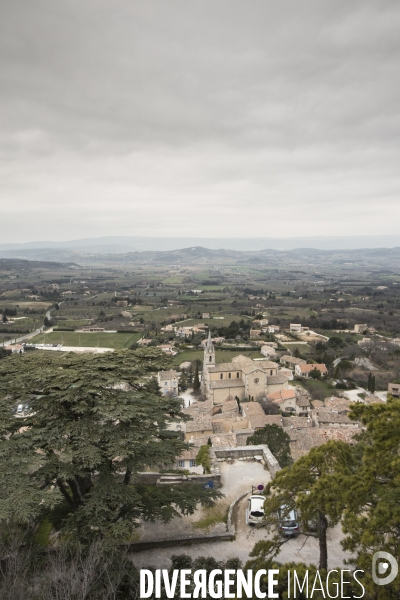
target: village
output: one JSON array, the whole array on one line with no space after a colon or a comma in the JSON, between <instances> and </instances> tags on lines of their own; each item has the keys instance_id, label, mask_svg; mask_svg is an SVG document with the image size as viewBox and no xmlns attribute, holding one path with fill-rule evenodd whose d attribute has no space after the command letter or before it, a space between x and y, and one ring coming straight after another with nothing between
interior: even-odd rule
<instances>
[{"instance_id":1,"label":"village","mask_svg":"<svg viewBox=\"0 0 400 600\"><path fill-rule=\"evenodd\" d=\"M185 400L184 413L191 419L179 426L191 448L178 458L176 468L198 473L203 472L202 467L196 465L196 456L200 447L207 444L216 448L229 448L245 446L247 439L267 425L277 425L289 434L291 454L294 460L308 453L311 448L323 444L330 439L350 442L360 430L361 424L348 418L347 414L355 401L367 404L386 402L386 392L372 393L356 390L349 392L340 390L323 400L313 399L301 382L310 378L321 379L329 373L325 364L308 363L304 360L285 354L280 355L279 362L262 358L251 359L242 355L235 356L230 363L215 363L215 345L220 339L213 339L210 332L203 344L204 348L203 369L199 378L201 386L197 394L190 393L188 389L182 394ZM183 362L180 372L174 369L157 373L161 394L180 395L180 378L185 376L185 370L192 368L191 362ZM272 344L260 348L268 350L265 355L278 358ZM400 386L389 384L389 394L399 395Z\"/></svg>"},{"instance_id":2,"label":"village","mask_svg":"<svg viewBox=\"0 0 400 600\"><path fill-rule=\"evenodd\" d=\"M27 356L106 356L119 352L157 352L168 366L145 377L141 385L153 382L159 396L181 400L183 418L169 422L168 429L178 434L187 445L167 466L150 465L138 475L138 482L173 492L194 484L223 494L213 508L198 508L191 514L174 518L168 523L143 520L129 545L136 566L161 565L169 568L173 554L182 553L195 559L217 552L225 561L237 557L246 563L255 543L271 537L264 527L250 527L246 510L253 490L272 482L278 471L332 440L354 445L365 427L349 415L352 405L385 406L388 398L400 397L400 331L398 315L400 275L394 262L391 275L364 271L362 282L348 277L358 266L340 267L311 265L300 273L291 265L238 268L235 264L172 264L167 270L157 264L108 269L97 265L34 264L3 261L3 270L0 274L1 357L23 358ZM314 563L318 552L318 540L299 530L279 552L279 560L291 561L295 558ZM341 549L343 535L340 525L329 529L330 555L338 567L352 557ZM15 409L16 418L30 418L30 403L20 402ZM287 444L288 452L283 462L273 436Z\"/></svg>"}]
</instances>

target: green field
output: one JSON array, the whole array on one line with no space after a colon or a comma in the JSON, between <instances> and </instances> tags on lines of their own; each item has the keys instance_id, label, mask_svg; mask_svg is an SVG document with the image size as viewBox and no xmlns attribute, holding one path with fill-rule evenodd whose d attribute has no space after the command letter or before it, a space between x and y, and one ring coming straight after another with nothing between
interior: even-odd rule
<instances>
[{"instance_id":1,"label":"green field","mask_svg":"<svg viewBox=\"0 0 400 600\"><path fill-rule=\"evenodd\" d=\"M214 318L213 317L203 319L199 318L195 319L189 319L184 321L180 321L175 324L180 325L183 327L191 326L199 324L210 325L217 327L227 327L230 323L234 321L239 322L248 318L242 315L238 315L219 313L215 313L214 317L224 317L222 318ZM203 311L206 312L211 312L209 311Z\"/></svg>"},{"instance_id":2,"label":"green field","mask_svg":"<svg viewBox=\"0 0 400 600\"><path fill-rule=\"evenodd\" d=\"M76 328L87 325L89 323L90 323L91 319L69 319L65 320L60 320L57 325L59 327L72 327Z\"/></svg>"},{"instance_id":3,"label":"green field","mask_svg":"<svg viewBox=\"0 0 400 600\"><path fill-rule=\"evenodd\" d=\"M65 332L52 332L47 334L41 334L32 338L31 343L37 344L41 343L62 344L65 346L98 347L115 348L128 348L142 337L141 333L87 333Z\"/></svg>"},{"instance_id":4,"label":"green field","mask_svg":"<svg viewBox=\"0 0 400 600\"><path fill-rule=\"evenodd\" d=\"M216 350L216 363L229 362L235 357L239 355L239 354L247 356L251 358L264 358L259 351L254 351L226 350ZM185 361L193 361L197 359L203 360L204 356L204 349L199 350L197 349L195 350L186 350L182 352L175 356L173 360L175 365L178 365Z\"/></svg>"},{"instance_id":5,"label":"green field","mask_svg":"<svg viewBox=\"0 0 400 600\"><path fill-rule=\"evenodd\" d=\"M293 354L296 349L298 350L301 355L305 355L310 354L313 350L313 348L308 345L304 344L290 344L286 345L285 342L280 342L280 344Z\"/></svg>"}]
</instances>

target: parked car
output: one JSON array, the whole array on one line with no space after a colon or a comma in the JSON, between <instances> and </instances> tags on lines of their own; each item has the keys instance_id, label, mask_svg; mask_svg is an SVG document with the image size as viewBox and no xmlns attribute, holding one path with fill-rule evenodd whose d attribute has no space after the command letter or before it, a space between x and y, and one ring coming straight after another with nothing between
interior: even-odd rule
<instances>
[{"instance_id":1,"label":"parked car","mask_svg":"<svg viewBox=\"0 0 400 600\"><path fill-rule=\"evenodd\" d=\"M282 535L287 536L294 536L300 534L297 511L294 509L289 510L288 506L282 505L278 512L279 525L279 529Z\"/></svg>"},{"instance_id":2,"label":"parked car","mask_svg":"<svg viewBox=\"0 0 400 600\"><path fill-rule=\"evenodd\" d=\"M264 507L263 509L265 498L263 495L251 495L248 501L246 511L246 523L249 525L258 525L263 522L264 514Z\"/></svg>"}]
</instances>

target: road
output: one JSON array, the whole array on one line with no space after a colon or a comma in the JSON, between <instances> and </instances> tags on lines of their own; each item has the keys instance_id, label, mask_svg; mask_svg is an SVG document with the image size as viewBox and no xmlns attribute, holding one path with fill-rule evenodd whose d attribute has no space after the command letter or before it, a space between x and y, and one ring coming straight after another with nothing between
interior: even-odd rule
<instances>
[{"instance_id":1,"label":"road","mask_svg":"<svg viewBox=\"0 0 400 600\"><path fill-rule=\"evenodd\" d=\"M18 343L25 342L31 339L37 335L45 331L45 327L41 325L41 327L28 334L24 334L24 335L17 338L14 337L10 340L3 342L2 345L4 347ZM45 315L50 321L51 315L50 310L48 310ZM45 333L49 333L54 330L52 328L48 328Z\"/></svg>"}]
</instances>

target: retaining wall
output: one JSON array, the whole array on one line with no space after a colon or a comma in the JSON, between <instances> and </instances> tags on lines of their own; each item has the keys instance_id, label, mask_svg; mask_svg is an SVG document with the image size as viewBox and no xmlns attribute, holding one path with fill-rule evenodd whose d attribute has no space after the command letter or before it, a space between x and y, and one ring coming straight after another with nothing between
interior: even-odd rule
<instances>
[{"instance_id":1,"label":"retaining wall","mask_svg":"<svg viewBox=\"0 0 400 600\"><path fill-rule=\"evenodd\" d=\"M197 474L189 475L185 475L182 471L182 480L178 482L171 482L172 485L181 485L187 483L192 483L205 484L212 480L215 488L220 488L222 485L221 479L221 475L218 471L217 473L205 474L195 475ZM144 472L138 474L135 481L140 484L149 485L156 485L157 481L164 475L170 475L167 473L149 472ZM169 474L171 475L179 475L178 473Z\"/></svg>"},{"instance_id":2,"label":"retaining wall","mask_svg":"<svg viewBox=\"0 0 400 600\"><path fill-rule=\"evenodd\" d=\"M266 445L261 445L257 446L243 446L232 448L213 448L216 459L221 458L229 458L233 459L246 458L253 458L256 456L262 456L272 476L273 477L281 469L278 462Z\"/></svg>"}]
</instances>

